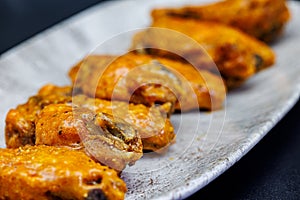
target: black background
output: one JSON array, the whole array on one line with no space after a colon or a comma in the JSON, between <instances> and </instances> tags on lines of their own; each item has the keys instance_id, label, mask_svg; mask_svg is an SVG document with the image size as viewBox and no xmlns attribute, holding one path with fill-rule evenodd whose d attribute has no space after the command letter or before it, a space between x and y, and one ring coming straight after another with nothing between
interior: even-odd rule
<instances>
[{"instance_id":1,"label":"black background","mask_svg":"<svg viewBox=\"0 0 300 200\"><path fill-rule=\"evenodd\" d=\"M223 199L256 199L261 200L272 199L300 199L300 125L299 121L300 107L300 103L298 99L298 103L294 107L251 151L232 167L207 186L202 189L190 198L205 199L216 199L221 197ZM13 47L21 42L82 10L95 4L104 1L98 0L0 0L0 54Z\"/></svg>"}]
</instances>

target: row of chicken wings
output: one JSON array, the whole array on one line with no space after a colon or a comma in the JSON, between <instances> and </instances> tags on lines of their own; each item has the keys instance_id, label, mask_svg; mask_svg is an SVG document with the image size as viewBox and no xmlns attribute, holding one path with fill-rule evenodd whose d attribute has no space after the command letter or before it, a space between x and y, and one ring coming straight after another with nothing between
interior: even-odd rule
<instances>
[{"instance_id":1,"label":"row of chicken wings","mask_svg":"<svg viewBox=\"0 0 300 200\"><path fill-rule=\"evenodd\" d=\"M132 44L127 53L122 55L90 55L71 68L69 74L72 84L65 86L46 85L26 102L9 111L7 115L5 132L7 149L0 149L0 199L124 199L127 185L119 177L120 172L128 165L132 165L143 156L143 152L148 151L163 153L175 142L176 134L170 118L173 113L186 112L196 110L216 110L222 108L228 90L238 87L256 73L273 65L275 61L275 54L267 44L280 36L289 17L289 13L285 0L228 0L212 4L198 6L192 5L179 8L161 8L152 10L152 25L133 36Z\"/></svg>"}]
</instances>

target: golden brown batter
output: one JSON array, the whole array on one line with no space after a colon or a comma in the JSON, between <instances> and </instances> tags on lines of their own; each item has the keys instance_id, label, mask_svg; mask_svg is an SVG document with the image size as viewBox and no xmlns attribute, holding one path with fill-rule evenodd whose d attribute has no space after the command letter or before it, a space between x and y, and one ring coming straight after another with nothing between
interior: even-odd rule
<instances>
[{"instance_id":1,"label":"golden brown batter","mask_svg":"<svg viewBox=\"0 0 300 200\"><path fill-rule=\"evenodd\" d=\"M85 200L89 199L98 200L102 199L119 200L124 199L125 193L127 189L125 183L118 176L117 172L110 168L97 163L90 158L83 152L64 147L42 146L27 146L16 149L0 149L0 199L5 200L18 200L16 199L29 200L35 199L44 200L62 199Z\"/></svg>"},{"instance_id":2,"label":"golden brown batter","mask_svg":"<svg viewBox=\"0 0 300 200\"><path fill-rule=\"evenodd\" d=\"M270 66L274 63L275 56L272 50L265 44L235 29L220 24L209 22L203 22L170 17L165 17L153 22L152 27L157 27L161 29L155 29L151 28L137 34L133 41L132 49L153 48L143 50L153 55L157 55L171 58L179 61L177 54L191 61L198 69L207 69L213 72L216 70L214 65L212 65L211 61L203 50L204 49L213 60L229 88L238 86L254 74L259 71ZM189 37L194 40L196 44L187 44L186 37ZM180 38L178 32L186 34ZM160 49L166 49L167 51Z\"/></svg>"},{"instance_id":3,"label":"golden brown batter","mask_svg":"<svg viewBox=\"0 0 300 200\"><path fill-rule=\"evenodd\" d=\"M71 69L69 74L76 89L80 89L86 95L103 99L128 101L136 103L141 103L150 106L158 103L160 104L168 102L175 104L175 109L183 111L187 111L200 108L212 110L221 108L226 94L226 90L221 78L207 71L195 69L192 65L160 57L155 57L147 55L129 53L119 57L95 55L86 58Z\"/></svg>"},{"instance_id":4,"label":"golden brown batter","mask_svg":"<svg viewBox=\"0 0 300 200\"><path fill-rule=\"evenodd\" d=\"M286 0L228 0L226 1L222 1L212 4L198 6L196 5L192 5L179 8L168 8L156 9L152 11L152 16L154 21L159 21L162 17L167 16L177 18L193 19L199 21L211 21L226 24L238 28L246 33L266 42L274 41L282 32L286 24L290 17L289 11L286 5Z\"/></svg>"},{"instance_id":5,"label":"golden brown batter","mask_svg":"<svg viewBox=\"0 0 300 200\"><path fill-rule=\"evenodd\" d=\"M87 108L91 111L84 111L92 115L93 110L96 114L105 113L112 115L116 117L112 122L118 118L122 119L135 129L142 139L143 145L143 149L156 151L168 146L173 142L175 138L174 129L169 118L172 108L171 104L169 103L157 106L149 107L139 104L138 105L115 101L112 102L104 100L89 98L83 95L78 95L73 97L69 96L72 92L72 87L59 87L51 85L45 85L36 96L29 98L29 101L22 105L19 105L16 109L12 109L7 113L5 130L6 138L6 144L8 148L16 148L27 144L32 145L36 144L36 139L43 144L45 144L41 139L36 137L36 128L40 128L40 126L36 126L39 121L37 120L42 117L45 122L52 120L53 127L57 123L64 123L60 117L67 117L69 114L69 120L71 120L73 115L73 111L69 105L72 105L83 108ZM55 140L53 143L45 143L51 145L55 143L58 145L67 145L76 147L76 144L81 141L76 131L75 133L76 126L72 125L69 130L73 130L72 135L68 137L64 135L64 141ZM57 110L53 112L58 112L56 116L51 118L50 114L47 115L47 112L51 113L49 107L45 112L41 112L48 106L53 104L55 105L60 104L57 107L53 106ZM66 109L67 113L62 112L59 107ZM41 121L38 125L42 125Z\"/></svg>"},{"instance_id":6,"label":"golden brown batter","mask_svg":"<svg viewBox=\"0 0 300 200\"><path fill-rule=\"evenodd\" d=\"M19 105L14 109L9 110L6 117L6 124L5 128L6 144L8 148L16 148L27 144L31 145L35 144L35 123L36 117L42 109L46 106L51 104L64 103L70 103L72 100L71 96L72 90L70 87L57 87L53 85L48 85L43 87L37 95L30 97L28 101L24 104Z\"/></svg>"},{"instance_id":7,"label":"golden brown batter","mask_svg":"<svg viewBox=\"0 0 300 200\"><path fill-rule=\"evenodd\" d=\"M140 137L135 129L128 123L116 116L100 112L98 113L92 111L86 108L74 107L63 104L52 104L47 106L41 111L36 120L35 143L37 145L45 144L51 146L68 146L77 149L84 149L86 153L100 162L110 167L119 171L123 170L127 164L134 164L136 160L141 159L143 146Z\"/></svg>"}]
</instances>

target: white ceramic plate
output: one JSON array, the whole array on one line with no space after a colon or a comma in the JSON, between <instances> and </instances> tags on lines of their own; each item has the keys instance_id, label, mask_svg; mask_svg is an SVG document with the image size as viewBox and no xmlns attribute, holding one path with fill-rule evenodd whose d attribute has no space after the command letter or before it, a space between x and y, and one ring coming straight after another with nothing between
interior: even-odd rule
<instances>
[{"instance_id":1,"label":"white ceramic plate","mask_svg":"<svg viewBox=\"0 0 300 200\"><path fill-rule=\"evenodd\" d=\"M249 151L285 114L299 99L300 87L300 63L299 59L300 51L300 35L299 28L300 20L298 16L300 12L300 4L293 2L289 2L293 17L282 39L272 46L277 54L277 62L273 67L255 76L239 89L229 93L225 109L211 113L189 113L173 116L172 120L178 133L177 141L165 155L147 154L134 166L127 168L122 175L128 186L127 199L176 199L186 197L200 189L222 173ZM162 5L180 5L188 3L202 2L189 0L143 1L132 1L127 0L106 2L93 7L67 20L40 34L0 56L0 120L0 146L4 148L4 122L7 111L21 103L25 102L29 96L35 94L42 85L50 82L59 85L69 84L67 72L71 66L98 45L116 35L133 29L146 27L150 23L149 11L154 7ZM126 49L131 41L125 41L116 45L120 48Z\"/></svg>"}]
</instances>

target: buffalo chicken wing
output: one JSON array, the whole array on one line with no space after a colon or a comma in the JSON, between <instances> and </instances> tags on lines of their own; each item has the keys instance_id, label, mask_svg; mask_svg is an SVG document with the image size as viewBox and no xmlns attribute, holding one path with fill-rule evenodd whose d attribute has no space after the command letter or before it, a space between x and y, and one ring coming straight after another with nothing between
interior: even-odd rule
<instances>
[{"instance_id":1,"label":"buffalo chicken wing","mask_svg":"<svg viewBox=\"0 0 300 200\"><path fill-rule=\"evenodd\" d=\"M227 1L222 1L212 4L195 6L197 5L192 5L179 8L168 8L154 9L152 12L153 21L159 21L162 17L169 16L167 17L190 19L201 21L209 21L221 23L237 28L248 34L266 42L274 41L282 32L286 23L290 18L290 14L286 4L286 0L225 0Z\"/></svg>"},{"instance_id":2,"label":"buffalo chicken wing","mask_svg":"<svg viewBox=\"0 0 300 200\"><path fill-rule=\"evenodd\" d=\"M112 102L104 100L89 98L83 95L79 95L71 96L72 91L72 87L59 87L51 85L47 85L42 88L37 95L30 98L28 102L19 106L15 109L11 109L7 114L5 131L6 137L6 145L10 148L16 148L27 144L32 145L37 143L42 144L55 145L67 145L76 148L81 141L80 135L87 127L82 121L81 124L84 129L76 127L76 123L69 124L62 121L62 117L72 122L74 115L83 111L87 112L86 116L91 116L94 114L101 118L108 115L114 117L109 119L116 124L121 124L117 121L123 120L128 124L127 128L132 131L131 126L142 139L143 149L148 150L157 151L166 147L173 142L175 138L174 129L170 121L169 117L172 107L170 103L151 107L147 107L143 105L128 104L124 102L112 101ZM52 131L55 129L55 133L51 134L42 126L51 120ZM67 134L62 134L58 128L62 128L66 125ZM62 89L69 92L63 93L60 92ZM37 132L42 134L37 137ZM114 134L114 129L110 129ZM59 123L63 126L58 126ZM51 107L46 107L51 105Z\"/></svg>"},{"instance_id":3,"label":"buffalo chicken wing","mask_svg":"<svg viewBox=\"0 0 300 200\"><path fill-rule=\"evenodd\" d=\"M68 146L77 149L84 149L87 154L102 163L110 167L119 171L123 170L127 164L132 164L142 156L142 142L137 132L131 125L119 118L102 112L96 113L86 108L74 107L63 104L51 104L44 108L36 119L35 144L40 145L44 144L51 146Z\"/></svg>"},{"instance_id":4,"label":"buffalo chicken wing","mask_svg":"<svg viewBox=\"0 0 300 200\"><path fill-rule=\"evenodd\" d=\"M211 110L218 109L222 107L226 92L222 79L215 75L207 71L202 70L198 70L188 63L179 62L169 59L139 54L129 53L118 57L98 56L96 55L88 57L79 63L70 70L69 74L73 82L75 88L81 90L83 94L102 99L129 101L135 103L140 103L151 106L168 102L174 104L176 110L187 111L200 108Z\"/></svg>"},{"instance_id":5,"label":"buffalo chicken wing","mask_svg":"<svg viewBox=\"0 0 300 200\"><path fill-rule=\"evenodd\" d=\"M215 64L225 81L226 85L230 88L237 87L246 80L257 72L272 65L275 59L273 51L265 44L235 29L223 25L210 22L200 22L192 20L188 20L177 18L165 17L152 23L152 28L147 29L137 34L134 38L131 50L138 52L146 53L154 55L167 57L178 60L179 55L190 62L196 67L200 69L206 69L216 73ZM196 43L187 43L188 38ZM179 31L182 35L180 37Z\"/></svg>"},{"instance_id":6,"label":"buffalo chicken wing","mask_svg":"<svg viewBox=\"0 0 300 200\"><path fill-rule=\"evenodd\" d=\"M0 199L6 200L9 199L17 199L28 200L37 199L42 200L63 199L86 200L101 200L105 199L110 200L124 199L127 190L124 182L118 176L117 172L114 170L95 162L84 153L80 151L76 151L65 147L58 147L39 145L41 146L27 146L14 149L0 149Z\"/></svg>"}]
</instances>

